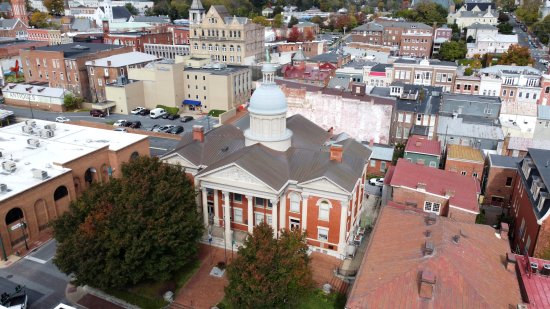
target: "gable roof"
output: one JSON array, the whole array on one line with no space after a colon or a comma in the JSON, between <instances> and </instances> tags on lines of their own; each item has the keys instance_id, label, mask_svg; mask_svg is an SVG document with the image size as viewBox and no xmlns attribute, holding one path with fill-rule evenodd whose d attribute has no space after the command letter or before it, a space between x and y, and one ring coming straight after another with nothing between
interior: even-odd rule
<instances>
[{"instance_id":1,"label":"gable roof","mask_svg":"<svg viewBox=\"0 0 550 309\"><path fill-rule=\"evenodd\" d=\"M456 173L429 167L412 163L404 159L399 159L397 163L393 176L390 183L391 187L406 187L415 189L419 183L425 184L425 191L440 196L445 196L447 191L451 191L454 193L449 199L449 205L471 212L479 213L478 196L480 189L479 181L474 177L458 177Z\"/></svg>"},{"instance_id":2,"label":"gable roof","mask_svg":"<svg viewBox=\"0 0 550 309\"><path fill-rule=\"evenodd\" d=\"M0 28L9 29L13 29L17 24L20 20L17 18L13 19L0 19Z\"/></svg>"},{"instance_id":3,"label":"gable roof","mask_svg":"<svg viewBox=\"0 0 550 309\"><path fill-rule=\"evenodd\" d=\"M517 164L523 159L519 157L514 157L498 155L496 154L489 154L489 163L490 167L495 167L513 169L517 169Z\"/></svg>"},{"instance_id":4,"label":"gable roof","mask_svg":"<svg viewBox=\"0 0 550 309\"><path fill-rule=\"evenodd\" d=\"M112 7L113 19L124 19L127 21L132 15L125 6L114 6ZM99 8L104 12L105 12L105 8L103 6Z\"/></svg>"},{"instance_id":5,"label":"gable roof","mask_svg":"<svg viewBox=\"0 0 550 309\"><path fill-rule=\"evenodd\" d=\"M469 146L449 144L447 147L447 160L452 159L465 160L469 161L484 162L483 156L480 150L474 148Z\"/></svg>"},{"instance_id":6,"label":"gable roof","mask_svg":"<svg viewBox=\"0 0 550 309\"><path fill-rule=\"evenodd\" d=\"M515 308L521 301L519 286L514 271L508 271L503 267L502 258L510 249L507 241L496 237L494 229L489 226L459 222L443 217L437 217L434 225L426 226L426 214L390 203L382 209L375 227L366 253L347 301L346 308L354 309L373 308L444 308L448 309L469 308ZM432 300L419 297L419 277L422 271L429 271L435 275L435 284ZM435 246L432 256L423 256L423 248L428 240ZM457 243L452 240L454 235L461 235ZM430 237L426 237L426 230L430 230Z\"/></svg>"},{"instance_id":7,"label":"gable roof","mask_svg":"<svg viewBox=\"0 0 550 309\"><path fill-rule=\"evenodd\" d=\"M440 141L436 140L430 140L423 136L415 135L409 137L405 148L405 152L411 152L435 156L440 157L441 155L441 146Z\"/></svg>"},{"instance_id":8,"label":"gable roof","mask_svg":"<svg viewBox=\"0 0 550 309\"><path fill-rule=\"evenodd\" d=\"M391 162L393 160L394 148L393 146L379 145L375 145L371 146L367 145L365 146L372 151L370 158L371 159L389 161Z\"/></svg>"}]
</instances>

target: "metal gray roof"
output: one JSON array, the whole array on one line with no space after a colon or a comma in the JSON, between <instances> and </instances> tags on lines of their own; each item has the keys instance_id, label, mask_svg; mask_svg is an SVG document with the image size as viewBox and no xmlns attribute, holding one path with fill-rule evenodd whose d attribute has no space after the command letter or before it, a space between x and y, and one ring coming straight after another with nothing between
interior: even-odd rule
<instances>
[{"instance_id":1,"label":"metal gray roof","mask_svg":"<svg viewBox=\"0 0 550 309\"><path fill-rule=\"evenodd\" d=\"M394 147L383 145L378 145L368 146L369 145L365 146L372 151L370 158L371 159L381 160L388 161L392 161L393 159Z\"/></svg>"},{"instance_id":2,"label":"metal gray roof","mask_svg":"<svg viewBox=\"0 0 550 309\"><path fill-rule=\"evenodd\" d=\"M469 26L468 25L468 29L481 29L494 30L498 30L498 28L492 25L488 24L483 24L476 22Z\"/></svg>"},{"instance_id":3,"label":"metal gray roof","mask_svg":"<svg viewBox=\"0 0 550 309\"><path fill-rule=\"evenodd\" d=\"M0 28L11 29L16 25L19 20L20 19L0 19Z\"/></svg>"},{"instance_id":4,"label":"metal gray roof","mask_svg":"<svg viewBox=\"0 0 550 309\"><path fill-rule=\"evenodd\" d=\"M350 82L350 78L349 77L345 78L333 77L335 78L330 79L328 84L327 87L328 88L340 89L347 90L349 87Z\"/></svg>"},{"instance_id":5,"label":"metal gray roof","mask_svg":"<svg viewBox=\"0 0 550 309\"><path fill-rule=\"evenodd\" d=\"M352 29L352 31L383 31L383 26L375 22L370 22L368 23L367 23Z\"/></svg>"},{"instance_id":6,"label":"metal gray roof","mask_svg":"<svg viewBox=\"0 0 550 309\"><path fill-rule=\"evenodd\" d=\"M550 120L550 106L546 105L539 105L538 108L538 117L536 118L543 120Z\"/></svg>"},{"instance_id":7,"label":"metal gray roof","mask_svg":"<svg viewBox=\"0 0 550 309\"><path fill-rule=\"evenodd\" d=\"M204 10L204 8L201 1L199 0L193 0L191 5L189 9L192 10Z\"/></svg>"},{"instance_id":8,"label":"metal gray roof","mask_svg":"<svg viewBox=\"0 0 550 309\"><path fill-rule=\"evenodd\" d=\"M532 159L538 171L540 176L547 187L550 186L550 150L546 150L533 148L528 148L528 152Z\"/></svg>"},{"instance_id":9,"label":"metal gray roof","mask_svg":"<svg viewBox=\"0 0 550 309\"><path fill-rule=\"evenodd\" d=\"M517 167L517 163L521 161L523 159L520 157L513 157L505 156L494 154L489 154L489 159L491 168L492 167L499 167L503 168L516 169Z\"/></svg>"},{"instance_id":10,"label":"metal gray roof","mask_svg":"<svg viewBox=\"0 0 550 309\"><path fill-rule=\"evenodd\" d=\"M467 123L463 121L463 118L459 117L455 118L451 117L440 116L438 121L437 132L438 135L447 136L456 136L469 137L492 140L504 140L504 135L502 130L500 126L496 126L486 125L474 123Z\"/></svg>"}]
</instances>

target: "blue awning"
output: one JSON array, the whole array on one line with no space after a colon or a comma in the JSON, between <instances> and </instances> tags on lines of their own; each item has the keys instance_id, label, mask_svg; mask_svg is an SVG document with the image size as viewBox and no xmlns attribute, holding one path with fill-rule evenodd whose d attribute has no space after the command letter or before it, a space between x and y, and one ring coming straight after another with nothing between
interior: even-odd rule
<instances>
[{"instance_id":1,"label":"blue awning","mask_svg":"<svg viewBox=\"0 0 550 309\"><path fill-rule=\"evenodd\" d=\"M182 102L185 106L186 105L201 106L201 101L191 100L185 100Z\"/></svg>"}]
</instances>

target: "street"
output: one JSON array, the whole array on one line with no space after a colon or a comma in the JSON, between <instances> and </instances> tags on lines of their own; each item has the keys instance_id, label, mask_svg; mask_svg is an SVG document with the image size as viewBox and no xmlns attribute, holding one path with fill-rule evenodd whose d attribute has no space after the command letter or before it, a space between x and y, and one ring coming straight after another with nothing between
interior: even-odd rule
<instances>
[{"instance_id":1,"label":"street","mask_svg":"<svg viewBox=\"0 0 550 309\"><path fill-rule=\"evenodd\" d=\"M50 309L62 302L68 304L68 302L65 298L65 290L69 280L67 276L59 271L52 261L56 250L56 244L55 240L51 240L44 245L24 258L6 268L0 269L0 293L13 293L15 286L18 285L25 286L29 299L29 308L34 309Z\"/></svg>"},{"instance_id":2,"label":"street","mask_svg":"<svg viewBox=\"0 0 550 309\"><path fill-rule=\"evenodd\" d=\"M513 17L508 13L509 18L509 22L513 27L518 37L518 42L521 46L528 47L531 53L532 58L535 60L534 67L542 72L546 72L547 70L545 65L538 61L542 58L548 59L547 52L543 51L542 49L534 48L529 44L529 35L524 31L520 27Z\"/></svg>"},{"instance_id":3,"label":"street","mask_svg":"<svg viewBox=\"0 0 550 309\"><path fill-rule=\"evenodd\" d=\"M44 120L54 121L57 116L63 116L68 118L73 121L82 120L101 123L114 122L118 120L140 121L142 124L141 130L150 130L155 124L160 125L165 125L169 124L176 125L180 125L184 128L184 132L179 135L182 135L188 132L192 132L193 125L202 125L207 132L215 127L218 123L217 117L211 117L201 116L200 118L184 123L179 120L156 119L152 119L148 116L128 115L112 114L104 118L91 117L88 112L69 112L63 113L49 112L40 110L17 107L5 105L0 105L0 108L13 111L17 118L32 118ZM160 156L175 148L179 140L155 137L150 136L150 156Z\"/></svg>"}]
</instances>

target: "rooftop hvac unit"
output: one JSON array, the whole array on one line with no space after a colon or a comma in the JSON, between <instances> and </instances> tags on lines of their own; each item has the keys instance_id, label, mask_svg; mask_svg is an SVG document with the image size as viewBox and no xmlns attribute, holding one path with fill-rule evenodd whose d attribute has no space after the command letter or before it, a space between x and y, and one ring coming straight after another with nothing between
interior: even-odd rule
<instances>
[{"instance_id":1,"label":"rooftop hvac unit","mask_svg":"<svg viewBox=\"0 0 550 309\"><path fill-rule=\"evenodd\" d=\"M550 274L550 264L544 264L542 269L541 270L541 274L547 276L549 276Z\"/></svg>"},{"instance_id":2,"label":"rooftop hvac unit","mask_svg":"<svg viewBox=\"0 0 550 309\"><path fill-rule=\"evenodd\" d=\"M1 183L0 186L0 194L3 193L4 193L8 192L8 188L6 184Z\"/></svg>"},{"instance_id":3,"label":"rooftop hvac unit","mask_svg":"<svg viewBox=\"0 0 550 309\"><path fill-rule=\"evenodd\" d=\"M48 178L48 175L46 171L41 170L37 169L33 169L32 171L33 173L33 177L37 179L43 180Z\"/></svg>"},{"instance_id":4,"label":"rooftop hvac unit","mask_svg":"<svg viewBox=\"0 0 550 309\"><path fill-rule=\"evenodd\" d=\"M8 160L9 161L4 161L2 162L2 166L3 170L4 170L11 173L15 171L16 169L16 163L12 161Z\"/></svg>"},{"instance_id":5,"label":"rooftop hvac unit","mask_svg":"<svg viewBox=\"0 0 550 309\"><path fill-rule=\"evenodd\" d=\"M27 126L35 127L36 125L36 121L34 120L26 120L25 123Z\"/></svg>"},{"instance_id":6,"label":"rooftop hvac unit","mask_svg":"<svg viewBox=\"0 0 550 309\"><path fill-rule=\"evenodd\" d=\"M3 156L2 152L0 152L0 158L4 157Z\"/></svg>"},{"instance_id":7,"label":"rooftop hvac unit","mask_svg":"<svg viewBox=\"0 0 550 309\"><path fill-rule=\"evenodd\" d=\"M53 123L51 124L44 125L44 129L53 130L57 129L56 128L56 125Z\"/></svg>"},{"instance_id":8,"label":"rooftop hvac unit","mask_svg":"<svg viewBox=\"0 0 550 309\"><path fill-rule=\"evenodd\" d=\"M40 137L45 138L50 138L54 136L54 131L50 129L44 129L40 130Z\"/></svg>"},{"instance_id":9,"label":"rooftop hvac unit","mask_svg":"<svg viewBox=\"0 0 550 309\"><path fill-rule=\"evenodd\" d=\"M31 126L26 125L22 126L22 132L25 133L32 134L33 132L33 127Z\"/></svg>"},{"instance_id":10,"label":"rooftop hvac unit","mask_svg":"<svg viewBox=\"0 0 550 309\"><path fill-rule=\"evenodd\" d=\"M28 139L27 142L27 144L33 147L39 147L40 145L40 141L37 139Z\"/></svg>"}]
</instances>

